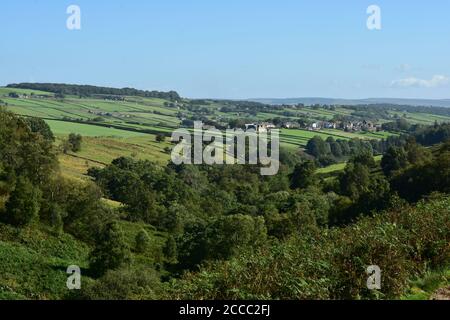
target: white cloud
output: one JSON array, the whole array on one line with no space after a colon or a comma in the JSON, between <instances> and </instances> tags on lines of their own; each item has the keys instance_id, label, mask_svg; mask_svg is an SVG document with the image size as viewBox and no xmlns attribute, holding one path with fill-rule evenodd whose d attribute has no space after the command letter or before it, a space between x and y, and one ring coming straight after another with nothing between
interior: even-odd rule
<instances>
[{"instance_id":1,"label":"white cloud","mask_svg":"<svg viewBox=\"0 0 450 320\"><path fill-rule=\"evenodd\" d=\"M421 79L413 77L396 80L395 80L391 82L391 86L396 87L401 87L405 88L410 87L433 88L446 85L450 82L450 78L447 77L442 75L435 75L429 80Z\"/></svg>"}]
</instances>

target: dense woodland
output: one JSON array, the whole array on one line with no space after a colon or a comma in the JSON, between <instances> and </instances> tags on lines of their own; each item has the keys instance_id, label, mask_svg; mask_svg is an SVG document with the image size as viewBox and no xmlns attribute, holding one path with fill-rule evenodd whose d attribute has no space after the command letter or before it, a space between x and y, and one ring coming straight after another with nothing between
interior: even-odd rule
<instances>
[{"instance_id":1,"label":"dense woodland","mask_svg":"<svg viewBox=\"0 0 450 320\"><path fill-rule=\"evenodd\" d=\"M390 136L383 140L367 140L357 139L346 140L329 137L325 140L318 135L307 142L306 151L309 155L313 156L318 165L325 166L347 160L353 156L363 153L367 153L375 155L383 155L392 148L405 147L412 140L423 146L431 146L450 139L450 124L436 124L433 126L415 125L411 125L403 119L399 119L394 122L390 122L383 125L386 130L399 133L399 136Z\"/></svg>"},{"instance_id":2,"label":"dense woodland","mask_svg":"<svg viewBox=\"0 0 450 320\"><path fill-rule=\"evenodd\" d=\"M63 178L58 169L57 151L50 128L40 119L24 119L3 110L0 115L0 242L34 233L59 243L70 243L79 256L86 256L88 263L80 262L83 268L83 285L80 291L63 290L66 265L53 261L56 269L61 269L62 284L37 283L40 292L23 291L15 293L0 285L0 297L79 299L367 299L398 298L408 290L409 281L429 271L448 267L450 263L450 125L409 128L400 136L377 142L322 140L315 137L306 149L309 154L282 150L280 159L282 166L277 176L261 177L258 166L240 165L228 166L160 165L124 157L117 159L104 168L90 169L91 183L82 183ZM330 176L319 175L316 170L325 157L349 160L344 171ZM366 289L366 266L378 264L383 271L383 287L379 292ZM37 281L32 272L17 269L31 284ZM14 254L0 247L0 252L7 262ZM119 202L123 205L115 208L105 202L105 198ZM130 242L129 226L140 229ZM375 162L373 154L384 154L381 163ZM154 233L161 236L161 245L156 248ZM68 88L65 93L82 93Z\"/></svg>"}]
</instances>

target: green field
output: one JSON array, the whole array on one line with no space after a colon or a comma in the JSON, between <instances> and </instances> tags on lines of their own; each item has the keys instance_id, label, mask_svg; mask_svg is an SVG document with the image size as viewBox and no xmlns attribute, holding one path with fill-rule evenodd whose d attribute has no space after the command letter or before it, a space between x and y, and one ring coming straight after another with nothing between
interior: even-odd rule
<instances>
[{"instance_id":1,"label":"green field","mask_svg":"<svg viewBox=\"0 0 450 320\"><path fill-rule=\"evenodd\" d=\"M65 176L85 180L87 171L90 167L102 167L110 163L115 159L123 156L143 160L149 160L164 165L170 160L170 155L163 150L167 147L170 147L169 139L161 143L155 142L155 135L146 134L146 135L127 137L91 137L87 136L83 137L82 150L76 153L70 152L67 154L60 154L59 158L61 171ZM65 137L65 135L58 135L56 143L59 144Z\"/></svg>"},{"instance_id":2,"label":"green field","mask_svg":"<svg viewBox=\"0 0 450 320\"><path fill-rule=\"evenodd\" d=\"M49 125L54 133L57 134L67 135L71 133L79 133L84 136L99 137L111 137L126 138L140 136L146 136L147 134L143 133L104 127L86 124L66 122L67 121L51 120L45 120Z\"/></svg>"}]
</instances>

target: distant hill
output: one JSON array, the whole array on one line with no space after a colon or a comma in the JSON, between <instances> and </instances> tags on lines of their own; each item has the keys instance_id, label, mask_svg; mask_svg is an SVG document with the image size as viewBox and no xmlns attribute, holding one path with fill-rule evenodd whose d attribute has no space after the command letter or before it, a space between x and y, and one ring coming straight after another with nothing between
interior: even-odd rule
<instances>
[{"instance_id":1,"label":"distant hill","mask_svg":"<svg viewBox=\"0 0 450 320\"><path fill-rule=\"evenodd\" d=\"M91 96L94 95L106 95L129 96L139 96L143 97L167 99L172 101L181 99L178 93L174 91L165 92L155 91L147 91L130 88L117 88L103 87L88 85L61 84L53 83L20 83L18 84L11 84L7 85L7 88L29 89L69 95Z\"/></svg>"},{"instance_id":2,"label":"distant hill","mask_svg":"<svg viewBox=\"0 0 450 320\"><path fill-rule=\"evenodd\" d=\"M412 99L390 98L380 98L358 99L338 99L330 98L308 97L303 98L297 98L275 99L266 98L256 99L248 99L248 100L261 103L268 104L273 104L277 105L284 104L289 104L289 105L301 103L307 105L312 105L316 104L325 105L323 104L332 105L355 105L378 104L392 104L399 105L422 106L447 107L450 107L450 99L432 100L434 99Z\"/></svg>"}]
</instances>

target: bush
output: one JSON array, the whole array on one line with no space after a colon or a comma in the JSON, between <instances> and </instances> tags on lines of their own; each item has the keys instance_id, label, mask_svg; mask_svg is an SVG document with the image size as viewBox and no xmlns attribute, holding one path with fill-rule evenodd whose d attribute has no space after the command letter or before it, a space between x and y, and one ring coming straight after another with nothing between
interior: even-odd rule
<instances>
[{"instance_id":1,"label":"bush","mask_svg":"<svg viewBox=\"0 0 450 320\"><path fill-rule=\"evenodd\" d=\"M77 152L81 151L82 137L81 135L72 133L70 135L69 133L68 142L70 143L71 147L71 149L73 152Z\"/></svg>"},{"instance_id":2,"label":"bush","mask_svg":"<svg viewBox=\"0 0 450 320\"><path fill-rule=\"evenodd\" d=\"M86 288L82 288L81 298L93 300L155 300L159 298L161 293L161 285L159 275L152 269L147 269L140 268L138 269L127 269L111 270L99 279L92 283L87 283Z\"/></svg>"},{"instance_id":3,"label":"bush","mask_svg":"<svg viewBox=\"0 0 450 320\"><path fill-rule=\"evenodd\" d=\"M150 238L148 234L145 230L141 230L136 236L135 243L135 251L138 253L144 253L148 249L150 242Z\"/></svg>"}]
</instances>

